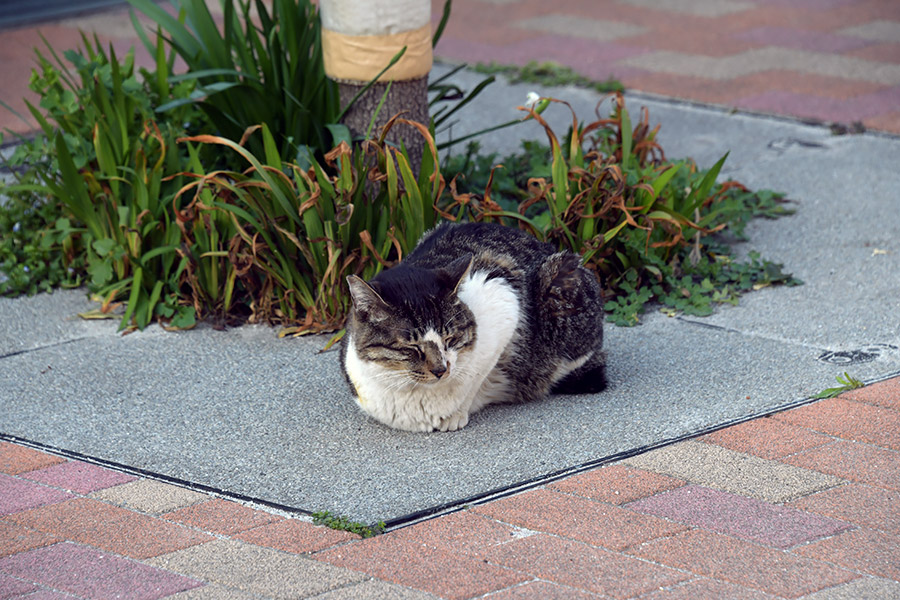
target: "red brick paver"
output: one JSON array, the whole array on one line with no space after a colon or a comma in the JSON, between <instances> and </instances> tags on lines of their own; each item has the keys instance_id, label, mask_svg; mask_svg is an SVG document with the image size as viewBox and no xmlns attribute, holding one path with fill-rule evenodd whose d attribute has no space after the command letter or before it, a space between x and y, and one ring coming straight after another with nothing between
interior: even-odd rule
<instances>
[{"instance_id":1,"label":"red brick paver","mask_svg":"<svg viewBox=\"0 0 900 600\"><path fill-rule=\"evenodd\" d=\"M316 559L338 566L364 572L384 580L430 592L445 598L463 600L527 581L530 577L521 572L416 542L400 540L390 534L323 551L314 555Z\"/></svg>"},{"instance_id":2,"label":"red brick paver","mask_svg":"<svg viewBox=\"0 0 900 600\"><path fill-rule=\"evenodd\" d=\"M171 523L87 498L76 498L64 502L13 514L7 517L8 521L111 552L138 559L153 557L210 540L211 536Z\"/></svg>"},{"instance_id":3,"label":"red brick paver","mask_svg":"<svg viewBox=\"0 0 900 600\"><path fill-rule=\"evenodd\" d=\"M234 536L235 539L258 545L296 554L315 552L343 543L360 539L357 535L342 531L333 530L311 524L307 522L291 519L283 519L244 531Z\"/></svg>"},{"instance_id":4,"label":"red brick paver","mask_svg":"<svg viewBox=\"0 0 900 600\"><path fill-rule=\"evenodd\" d=\"M566 478L548 485L551 489L582 496L609 503L619 505L660 492L684 485L684 481L663 475L622 465L611 465L606 467L595 469Z\"/></svg>"},{"instance_id":5,"label":"red brick paver","mask_svg":"<svg viewBox=\"0 0 900 600\"><path fill-rule=\"evenodd\" d=\"M818 401L813 404L775 415L773 418L789 423L849 440L865 442L895 450L900 450L900 411L848 400L842 397Z\"/></svg>"},{"instance_id":6,"label":"red brick paver","mask_svg":"<svg viewBox=\"0 0 900 600\"><path fill-rule=\"evenodd\" d=\"M578 542L543 534L537 534L496 547L481 554L488 561L531 574L537 577L584 590L617 598L630 598L663 587L669 586L689 578L688 574Z\"/></svg>"},{"instance_id":7,"label":"red brick paver","mask_svg":"<svg viewBox=\"0 0 900 600\"><path fill-rule=\"evenodd\" d=\"M900 580L900 536L870 529L859 529L835 537L819 541L797 549L798 554L840 565L847 568L894 580Z\"/></svg>"},{"instance_id":8,"label":"red brick paver","mask_svg":"<svg viewBox=\"0 0 900 600\"><path fill-rule=\"evenodd\" d=\"M38 469L65 462L64 458L52 455L23 446L6 442L0 442L0 473L13 475Z\"/></svg>"},{"instance_id":9,"label":"red brick paver","mask_svg":"<svg viewBox=\"0 0 900 600\"><path fill-rule=\"evenodd\" d=\"M700 437L700 441L717 445L736 451L754 455L767 459L775 459L830 443L833 441L831 437L817 433L808 429L770 418L760 418L714 432Z\"/></svg>"},{"instance_id":10,"label":"red brick paver","mask_svg":"<svg viewBox=\"0 0 900 600\"><path fill-rule=\"evenodd\" d=\"M164 519L203 530L221 534L230 535L280 520L278 516L263 511L255 510L232 501L217 498L162 515Z\"/></svg>"},{"instance_id":11,"label":"red brick paver","mask_svg":"<svg viewBox=\"0 0 900 600\"><path fill-rule=\"evenodd\" d=\"M856 402L862 402L896 410L900 410L900 377L896 377L854 390L845 393L840 396L843 399Z\"/></svg>"},{"instance_id":12,"label":"red brick paver","mask_svg":"<svg viewBox=\"0 0 900 600\"><path fill-rule=\"evenodd\" d=\"M59 537L48 533L0 520L0 557L2 557L38 548L62 541Z\"/></svg>"},{"instance_id":13,"label":"red brick paver","mask_svg":"<svg viewBox=\"0 0 900 600\"><path fill-rule=\"evenodd\" d=\"M866 485L851 483L802 498L790 503L792 507L850 522L868 528L877 529L900 537L900 492Z\"/></svg>"},{"instance_id":14,"label":"red brick paver","mask_svg":"<svg viewBox=\"0 0 900 600\"><path fill-rule=\"evenodd\" d=\"M900 490L900 452L893 451L855 442L841 441L785 458L784 462L854 481L894 490Z\"/></svg>"},{"instance_id":15,"label":"red brick paver","mask_svg":"<svg viewBox=\"0 0 900 600\"><path fill-rule=\"evenodd\" d=\"M615 550L620 550L647 540L665 536L684 530L685 526L604 503L545 490L534 490L489 503L474 509L478 513L485 514L501 521Z\"/></svg>"},{"instance_id":16,"label":"red brick paver","mask_svg":"<svg viewBox=\"0 0 900 600\"><path fill-rule=\"evenodd\" d=\"M687 570L705 576L722 580L782 597L794 598L857 578L858 574L834 566L827 563L793 555L738 540L734 538L696 529L678 534L673 537L652 541L630 551L637 556L675 568Z\"/></svg>"}]
</instances>

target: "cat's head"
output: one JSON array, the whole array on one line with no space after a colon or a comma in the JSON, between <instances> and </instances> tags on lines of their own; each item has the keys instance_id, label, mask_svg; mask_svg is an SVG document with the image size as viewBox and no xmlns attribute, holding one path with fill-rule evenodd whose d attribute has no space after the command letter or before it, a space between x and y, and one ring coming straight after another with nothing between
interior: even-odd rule
<instances>
[{"instance_id":1,"label":"cat's head","mask_svg":"<svg viewBox=\"0 0 900 600\"><path fill-rule=\"evenodd\" d=\"M468 307L457 297L458 288L468 275L471 265L471 257L463 257L445 268L428 269L402 265L382 272L368 283L355 275L347 278L353 305L348 324L348 331L357 354L362 360L375 362L384 368L407 376L417 383L433 383L454 377L460 357L473 348L477 336L474 317Z\"/></svg>"}]
</instances>

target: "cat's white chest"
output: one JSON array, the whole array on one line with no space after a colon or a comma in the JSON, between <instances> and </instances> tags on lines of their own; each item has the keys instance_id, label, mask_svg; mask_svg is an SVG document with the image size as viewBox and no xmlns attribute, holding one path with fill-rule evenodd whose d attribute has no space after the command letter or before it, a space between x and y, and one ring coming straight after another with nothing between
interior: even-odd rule
<instances>
[{"instance_id":1,"label":"cat's white chest","mask_svg":"<svg viewBox=\"0 0 900 600\"><path fill-rule=\"evenodd\" d=\"M509 386L505 376L496 368L498 361L508 349L518 327L520 316L519 300L509 283L500 278L488 279L485 272L475 272L460 284L457 295L472 311L476 324L476 342L470 350L461 353L447 378L430 384L414 382L406 373L390 370L376 363L362 360L357 354L352 339L348 339L345 368L357 392L357 404L369 415L393 427L416 431L430 431L434 429L456 429L466 424L470 413L490 403L507 400Z\"/></svg>"}]
</instances>

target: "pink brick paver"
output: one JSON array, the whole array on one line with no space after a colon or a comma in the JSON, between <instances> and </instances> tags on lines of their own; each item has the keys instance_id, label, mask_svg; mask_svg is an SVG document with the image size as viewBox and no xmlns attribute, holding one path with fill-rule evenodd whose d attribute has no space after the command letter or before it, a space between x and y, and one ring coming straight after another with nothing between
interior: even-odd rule
<instances>
[{"instance_id":1,"label":"pink brick paver","mask_svg":"<svg viewBox=\"0 0 900 600\"><path fill-rule=\"evenodd\" d=\"M20 597L38 590L38 587L31 583L0 573L0 597L4 600L16 597Z\"/></svg>"},{"instance_id":2,"label":"pink brick paver","mask_svg":"<svg viewBox=\"0 0 900 600\"><path fill-rule=\"evenodd\" d=\"M135 480L135 477L88 463L79 461L68 461L52 466L22 474L23 478L35 481L81 494L85 494Z\"/></svg>"},{"instance_id":3,"label":"pink brick paver","mask_svg":"<svg viewBox=\"0 0 900 600\"><path fill-rule=\"evenodd\" d=\"M766 502L696 485L690 485L625 505L628 509L665 518L755 542L764 545L782 549L829 536L835 535L852 527L849 523Z\"/></svg>"},{"instance_id":4,"label":"pink brick paver","mask_svg":"<svg viewBox=\"0 0 900 600\"><path fill-rule=\"evenodd\" d=\"M42 485L0 474L0 515L11 514L36 507L63 501L72 497L69 493Z\"/></svg>"},{"instance_id":5,"label":"pink brick paver","mask_svg":"<svg viewBox=\"0 0 900 600\"><path fill-rule=\"evenodd\" d=\"M0 559L0 572L28 581L87 598L115 598L141 600L152 600L201 586L202 582L136 562L103 553L91 548L66 542Z\"/></svg>"}]
</instances>

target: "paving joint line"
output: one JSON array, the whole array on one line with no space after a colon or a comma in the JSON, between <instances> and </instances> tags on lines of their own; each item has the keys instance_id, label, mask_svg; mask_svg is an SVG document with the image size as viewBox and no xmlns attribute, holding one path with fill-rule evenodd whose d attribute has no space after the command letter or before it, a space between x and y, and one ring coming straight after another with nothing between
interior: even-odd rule
<instances>
[{"instance_id":1,"label":"paving joint line","mask_svg":"<svg viewBox=\"0 0 900 600\"><path fill-rule=\"evenodd\" d=\"M0 360L24 354L41 351L42 350L61 346L89 339L93 339L99 336L83 336L66 340L62 340L52 343L43 345L36 347L19 350L4 354L0 354Z\"/></svg>"}]
</instances>

